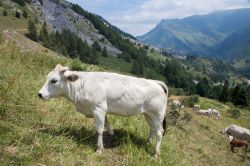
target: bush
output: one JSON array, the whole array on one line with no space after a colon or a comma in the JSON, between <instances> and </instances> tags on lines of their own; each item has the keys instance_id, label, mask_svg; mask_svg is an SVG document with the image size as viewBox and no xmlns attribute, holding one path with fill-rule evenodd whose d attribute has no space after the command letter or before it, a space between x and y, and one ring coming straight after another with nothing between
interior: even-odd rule
<instances>
[{"instance_id":1,"label":"bush","mask_svg":"<svg viewBox=\"0 0 250 166\"><path fill-rule=\"evenodd\" d=\"M5 9L3 12L3 16L7 16L8 14L8 13Z\"/></svg>"},{"instance_id":2,"label":"bush","mask_svg":"<svg viewBox=\"0 0 250 166\"><path fill-rule=\"evenodd\" d=\"M237 109L231 109L227 112L229 112L233 118L239 118L241 116L241 112Z\"/></svg>"},{"instance_id":3,"label":"bush","mask_svg":"<svg viewBox=\"0 0 250 166\"><path fill-rule=\"evenodd\" d=\"M192 120L192 114L191 114L187 112L185 112L184 116L180 119L186 122L188 122Z\"/></svg>"},{"instance_id":4,"label":"bush","mask_svg":"<svg viewBox=\"0 0 250 166\"><path fill-rule=\"evenodd\" d=\"M183 103L185 106L192 107L194 106L194 104L199 102L199 96L197 95L193 95L191 96L185 97L183 101Z\"/></svg>"},{"instance_id":5,"label":"bush","mask_svg":"<svg viewBox=\"0 0 250 166\"><path fill-rule=\"evenodd\" d=\"M72 70L77 71L85 71L86 70L86 66L83 66L80 60L78 59L74 59L71 64L70 67Z\"/></svg>"},{"instance_id":6,"label":"bush","mask_svg":"<svg viewBox=\"0 0 250 166\"><path fill-rule=\"evenodd\" d=\"M176 125L179 119L180 115L179 111L172 111L168 113L167 117L169 120L168 124L169 122L169 124Z\"/></svg>"},{"instance_id":7,"label":"bush","mask_svg":"<svg viewBox=\"0 0 250 166\"><path fill-rule=\"evenodd\" d=\"M23 13L23 17L26 18L28 18L28 12L25 10Z\"/></svg>"},{"instance_id":8,"label":"bush","mask_svg":"<svg viewBox=\"0 0 250 166\"><path fill-rule=\"evenodd\" d=\"M16 18L20 18L21 16L19 12L17 11L16 10L15 16Z\"/></svg>"}]
</instances>

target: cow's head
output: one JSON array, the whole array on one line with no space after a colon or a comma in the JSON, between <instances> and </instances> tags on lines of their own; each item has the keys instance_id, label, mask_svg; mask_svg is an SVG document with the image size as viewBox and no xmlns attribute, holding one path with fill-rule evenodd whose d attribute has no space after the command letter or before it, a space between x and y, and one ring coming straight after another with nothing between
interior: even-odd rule
<instances>
[{"instance_id":1,"label":"cow's head","mask_svg":"<svg viewBox=\"0 0 250 166\"><path fill-rule=\"evenodd\" d=\"M62 65L58 64L53 71L50 72L47 77L47 80L40 91L39 90L38 96L43 99L54 98L63 96L67 91L68 84L77 80L79 77L78 75L71 72L68 67L63 67Z\"/></svg>"}]
</instances>

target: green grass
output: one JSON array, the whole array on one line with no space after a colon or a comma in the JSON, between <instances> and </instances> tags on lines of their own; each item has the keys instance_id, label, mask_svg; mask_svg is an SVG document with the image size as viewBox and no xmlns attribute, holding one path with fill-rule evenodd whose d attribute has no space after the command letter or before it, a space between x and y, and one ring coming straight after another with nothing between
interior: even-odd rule
<instances>
[{"instance_id":1,"label":"green grass","mask_svg":"<svg viewBox=\"0 0 250 166\"><path fill-rule=\"evenodd\" d=\"M24 17L20 18L16 18L13 14L13 11L7 10L8 14L8 16L3 16L2 14L3 9L1 10L0 8L0 27L5 28L13 29L14 30L23 34L25 34L27 31L27 25L28 19L22 18Z\"/></svg>"},{"instance_id":2,"label":"green grass","mask_svg":"<svg viewBox=\"0 0 250 166\"><path fill-rule=\"evenodd\" d=\"M123 73L127 73L131 72L131 68L132 64L128 62L125 61L125 60L110 56L106 57L100 56L98 60L99 61L99 65L100 65L107 68L108 69L115 71L118 71Z\"/></svg>"},{"instance_id":3,"label":"green grass","mask_svg":"<svg viewBox=\"0 0 250 166\"><path fill-rule=\"evenodd\" d=\"M63 99L51 99L47 101L41 100L37 97L37 93L42 86L46 79L47 73L51 71L57 63L71 66L72 60L59 56L52 55L52 53L40 52L22 52L13 44L0 41L0 86L0 165L111 165L200 165L249 165L250 161L242 156L243 151L239 150L234 155L230 150L229 144L226 138L218 133L223 128L233 123L246 127L250 127L250 111L241 109L242 116L237 119L231 118L227 111L230 106L211 100L202 97L199 104L203 108L217 108L222 114L222 120L217 120L198 116L189 109L184 109L191 114L192 119L189 123L179 119L175 125L169 125L167 134L164 136L161 148L161 160L156 160L151 156L154 152L155 141L150 145L146 145L145 141L149 130L147 124L142 116L127 117L109 116L110 121L114 129L115 135L112 141L105 132L104 137L104 145L105 149L103 155L96 155L94 152L96 147L97 135L94 128L93 121L76 112L73 104ZM103 68L91 65L83 64L84 68L88 71L99 70L103 70ZM180 116L184 116L184 111L182 111Z\"/></svg>"}]
</instances>

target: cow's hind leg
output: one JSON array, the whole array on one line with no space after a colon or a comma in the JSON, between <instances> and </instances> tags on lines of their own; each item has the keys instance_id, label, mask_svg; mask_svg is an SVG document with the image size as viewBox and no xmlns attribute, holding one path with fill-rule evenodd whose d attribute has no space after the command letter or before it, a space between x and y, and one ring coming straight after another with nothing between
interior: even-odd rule
<instances>
[{"instance_id":1,"label":"cow's hind leg","mask_svg":"<svg viewBox=\"0 0 250 166\"><path fill-rule=\"evenodd\" d=\"M97 110L96 108L93 112L94 121L95 123L95 127L98 133L97 149L96 152L100 154L102 153L103 147L103 135L105 120L105 111L102 110L97 108Z\"/></svg>"},{"instance_id":2,"label":"cow's hind leg","mask_svg":"<svg viewBox=\"0 0 250 166\"><path fill-rule=\"evenodd\" d=\"M113 136L114 134L113 130L112 129L110 124L109 123L107 116L105 116L105 126L107 129L110 136Z\"/></svg>"},{"instance_id":3,"label":"cow's hind leg","mask_svg":"<svg viewBox=\"0 0 250 166\"><path fill-rule=\"evenodd\" d=\"M151 144L152 142L152 141L154 134L154 130L153 126L152 121L148 115L146 114L144 114L144 116L150 128L150 130L147 140L147 144Z\"/></svg>"},{"instance_id":4,"label":"cow's hind leg","mask_svg":"<svg viewBox=\"0 0 250 166\"><path fill-rule=\"evenodd\" d=\"M153 124L154 129L156 136L157 139L155 151L156 151L155 156L155 158L159 158L160 156L160 148L162 139L163 131L164 131L163 128L163 124L162 126L163 122L164 116L160 117L162 116L159 115L151 117Z\"/></svg>"},{"instance_id":5,"label":"cow's hind leg","mask_svg":"<svg viewBox=\"0 0 250 166\"><path fill-rule=\"evenodd\" d=\"M231 144L231 150L234 154L235 153L234 148L233 144L232 146Z\"/></svg>"}]
</instances>

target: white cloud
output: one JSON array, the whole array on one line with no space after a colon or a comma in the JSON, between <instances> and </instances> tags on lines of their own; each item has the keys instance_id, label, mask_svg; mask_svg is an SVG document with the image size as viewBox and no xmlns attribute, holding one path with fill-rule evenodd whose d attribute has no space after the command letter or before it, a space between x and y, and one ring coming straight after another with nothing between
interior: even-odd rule
<instances>
[{"instance_id":1,"label":"white cloud","mask_svg":"<svg viewBox=\"0 0 250 166\"><path fill-rule=\"evenodd\" d=\"M130 33L134 35L140 35L144 34L150 30L159 22L163 19L182 18L191 15L196 14L207 13L220 10L233 9L239 8L250 7L250 0L207 0L205 1L197 0L147 0L140 5L135 7L131 9L109 17L108 20L113 24Z\"/></svg>"}]
</instances>

